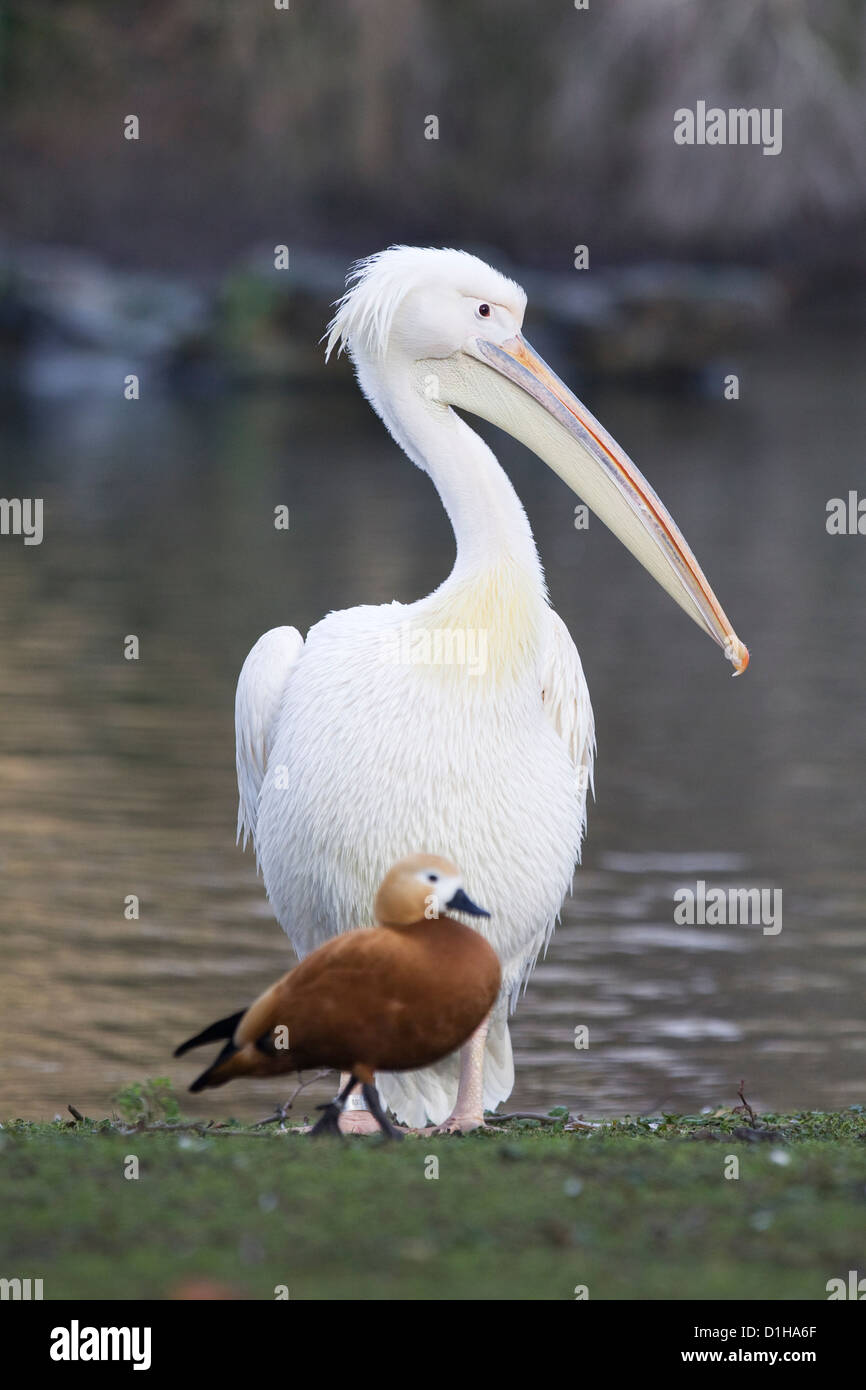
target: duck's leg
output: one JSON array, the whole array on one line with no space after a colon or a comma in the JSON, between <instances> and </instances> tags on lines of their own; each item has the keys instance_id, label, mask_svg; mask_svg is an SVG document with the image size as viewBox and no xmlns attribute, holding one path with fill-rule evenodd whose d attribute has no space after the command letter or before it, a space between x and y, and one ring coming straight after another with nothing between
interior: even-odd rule
<instances>
[{"instance_id":1,"label":"duck's leg","mask_svg":"<svg viewBox=\"0 0 866 1390\"><path fill-rule=\"evenodd\" d=\"M364 1084L363 1089L363 1095L385 1138L401 1140L404 1136L403 1131L397 1128L392 1124L380 1102L377 1090L374 1084Z\"/></svg>"},{"instance_id":2,"label":"duck's leg","mask_svg":"<svg viewBox=\"0 0 866 1390\"><path fill-rule=\"evenodd\" d=\"M341 1111L338 1122L341 1134L376 1134L381 1130L364 1091L351 1089L348 1098ZM340 1079L340 1088L344 1088L349 1079L348 1073L342 1073ZM374 1084L371 1089L375 1090Z\"/></svg>"},{"instance_id":3,"label":"duck's leg","mask_svg":"<svg viewBox=\"0 0 866 1390\"><path fill-rule=\"evenodd\" d=\"M466 1133L485 1125L483 1106L483 1082L486 1041L490 1023L489 1014L461 1050L460 1057L460 1073L457 1098L452 1113L444 1123L434 1128L434 1132L453 1133Z\"/></svg>"},{"instance_id":4,"label":"duck's leg","mask_svg":"<svg viewBox=\"0 0 866 1390\"><path fill-rule=\"evenodd\" d=\"M354 1075L350 1075L347 1081L335 1099L328 1103L318 1107L323 1112L321 1117L313 1127L311 1133L314 1138L328 1135L340 1137L341 1132L339 1120L349 1094L358 1083L360 1079Z\"/></svg>"}]
</instances>

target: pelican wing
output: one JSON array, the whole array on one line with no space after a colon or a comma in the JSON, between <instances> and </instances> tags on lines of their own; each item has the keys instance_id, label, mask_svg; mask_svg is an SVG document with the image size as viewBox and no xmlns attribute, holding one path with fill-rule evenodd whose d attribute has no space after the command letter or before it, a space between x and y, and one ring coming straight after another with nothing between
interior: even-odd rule
<instances>
[{"instance_id":1,"label":"pelican wing","mask_svg":"<svg viewBox=\"0 0 866 1390\"><path fill-rule=\"evenodd\" d=\"M542 697L546 713L566 747L577 774L585 812L586 792L593 789L593 764L595 752L595 736L594 719L587 685L577 649L560 617L551 610L547 645L542 665Z\"/></svg>"},{"instance_id":2,"label":"pelican wing","mask_svg":"<svg viewBox=\"0 0 866 1390\"><path fill-rule=\"evenodd\" d=\"M304 649L304 640L295 628L286 626L272 629L263 635L248 654L239 677L235 699L236 762L239 798L237 837L245 846L251 836L255 847L259 796L286 686L291 672Z\"/></svg>"}]
</instances>

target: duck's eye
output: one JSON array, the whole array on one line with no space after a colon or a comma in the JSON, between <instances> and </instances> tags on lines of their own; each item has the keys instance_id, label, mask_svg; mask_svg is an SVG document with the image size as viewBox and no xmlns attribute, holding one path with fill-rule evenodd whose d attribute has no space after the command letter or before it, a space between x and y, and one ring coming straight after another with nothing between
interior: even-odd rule
<instances>
[{"instance_id":1,"label":"duck's eye","mask_svg":"<svg viewBox=\"0 0 866 1390\"><path fill-rule=\"evenodd\" d=\"M429 882L433 883L438 882L439 875L430 872L427 876Z\"/></svg>"},{"instance_id":2,"label":"duck's eye","mask_svg":"<svg viewBox=\"0 0 866 1390\"><path fill-rule=\"evenodd\" d=\"M481 318L489 318L491 315L491 306L487 303L481 303L477 309L477 315Z\"/></svg>"}]
</instances>

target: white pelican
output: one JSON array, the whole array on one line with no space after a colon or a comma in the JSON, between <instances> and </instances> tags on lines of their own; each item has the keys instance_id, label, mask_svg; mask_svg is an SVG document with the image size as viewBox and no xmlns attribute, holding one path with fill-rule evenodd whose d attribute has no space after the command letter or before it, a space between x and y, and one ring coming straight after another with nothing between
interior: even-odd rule
<instances>
[{"instance_id":1,"label":"white pelican","mask_svg":"<svg viewBox=\"0 0 866 1390\"><path fill-rule=\"evenodd\" d=\"M370 915L377 886L392 863L424 846L457 862L492 916L480 926L500 957L503 986L492 1014L458 1055L423 1070L377 1077L383 1099L404 1123L470 1130L513 1090L514 1071L506 1015L551 935L578 861L594 752L594 719L578 653L562 621L549 606L544 576L525 511L493 453L456 411L469 411L507 430L548 464L608 526L741 672L749 660L683 536L651 486L594 417L534 352L521 334L526 297L519 286L467 252L398 246L354 265L329 328L326 357L338 346L350 354L363 393L402 449L432 480L454 528L457 558L448 577L426 599L332 612L302 637L292 626L270 630L254 645L240 673L236 701L239 838L252 836L270 902L300 957Z\"/></svg>"}]
</instances>

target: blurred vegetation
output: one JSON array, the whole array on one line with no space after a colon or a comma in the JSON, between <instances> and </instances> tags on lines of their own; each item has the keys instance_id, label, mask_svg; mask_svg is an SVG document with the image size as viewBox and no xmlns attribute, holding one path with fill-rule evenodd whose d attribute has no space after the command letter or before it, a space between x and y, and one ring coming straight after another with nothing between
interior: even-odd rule
<instances>
[{"instance_id":1,"label":"blurred vegetation","mask_svg":"<svg viewBox=\"0 0 866 1390\"><path fill-rule=\"evenodd\" d=\"M171 1080L163 1076L140 1082L129 1083L114 1096L114 1106L126 1122L133 1124L146 1124L156 1122L172 1123L180 1119L179 1103L174 1093Z\"/></svg>"},{"instance_id":2,"label":"blurred vegetation","mask_svg":"<svg viewBox=\"0 0 866 1390\"><path fill-rule=\"evenodd\" d=\"M294 1299L574 1299L576 1285L588 1286L590 1299L826 1299L826 1281L863 1270L862 1230L866 1183L863 1109L837 1114L762 1117L756 1132L735 1114L628 1121L575 1133L518 1123L511 1133L407 1140L394 1146L373 1139L319 1144L297 1135L224 1126L214 1133L114 1131L108 1122L36 1126L12 1122L0 1134L0 1196L5 1212L0 1248L3 1270L44 1278L46 1298L273 1299L279 1285ZM125 1179L130 1154L139 1159L139 1179ZM729 1154L739 1158L739 1177L728 1180ZM722 1143L700 1142L708 1127L717 1131ZM766 1133L770 1142L749 1142L748 1132Z\"/></svg>"},{"instance_id":3,"label":"blurred vegetation","mask_svg":"<svg viewBox=\"0 0 866 1390\"><path fill-rule=\"evenodd\" d=\"M519 261L568 269L574 243L585 242L606 258L664 255L784 263L799 259L822 269L862 263L866 246L866 7L858 0L727 0L724 5L673 0L625 0L580 11L560 0L295 0L288 11L227 0L142 0L123 6L97 0L0 0L2 222L7 237L84 246L127 264L210 269L263 239L360 253L399 239L495 245ZM780 156L766 159L757 148L682 148L673 143L673 111L700 99L711 105L783 108L784 144ZM131 112L142 120L138 143L123 140L122 121ZM440 140L424 140L424 118L433 113L440 119Z\"/></svg>"}]
</instances>

